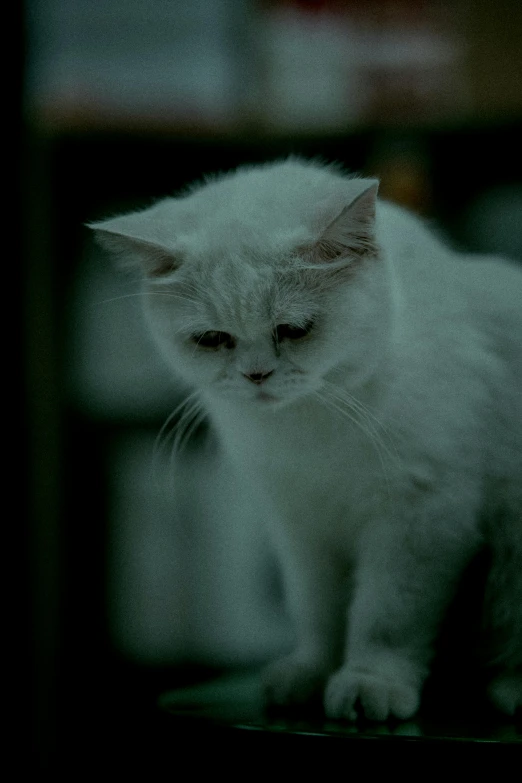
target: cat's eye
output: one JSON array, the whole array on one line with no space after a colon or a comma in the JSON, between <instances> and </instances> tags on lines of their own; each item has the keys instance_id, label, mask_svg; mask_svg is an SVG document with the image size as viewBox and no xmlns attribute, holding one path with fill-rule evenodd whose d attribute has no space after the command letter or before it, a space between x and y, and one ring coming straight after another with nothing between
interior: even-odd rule
<instances>
[{"instance_id":1,"label":"cat's eye","mask_svg":"<svg viewBox=\"0 0 522 783\"><path fill-rule=\"evenodd\" d=\"M275 338L278 343L284 340L294 340L292 341L303 339L309 335L313 325L312 321L308 321L304 326L296 326L289 324L281 324L275 327Z\"/></svg>"},{"instance_id":2,"label":"cat's eye","mask_svg":"<svg viewBox=\"0 0 522 783\"><path fill-rule=\"evenodd\" d=\"M229 333L220 331L209 330L199 334L192 335L192 341L199 347L216 350L222 347L231 348L235 347L235 340Z\"/></svg>"}]
</instances>

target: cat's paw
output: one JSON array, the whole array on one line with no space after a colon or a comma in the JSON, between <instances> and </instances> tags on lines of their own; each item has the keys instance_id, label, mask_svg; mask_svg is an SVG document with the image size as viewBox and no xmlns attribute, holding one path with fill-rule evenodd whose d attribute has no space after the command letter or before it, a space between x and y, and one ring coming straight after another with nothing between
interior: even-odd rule
<instances>
[{"instance_id":1,"label":"cat's paw","mask_svg":"<svg viewBox=\"0 0 522 783\"><path fill-rule=\"evenodd\" d=\"M329 672L317 662L305 661L294 655L289 655L268 665L262 673L262 683L266 699L269 703L282 706L301 705L320 697Z\"/></svg>"},{"instance_id":2,"label":"cat's paw","mask_svg":"<svg viewBox=\"0 0 522 783\"><path fill-rule=\"evenodd\" d=\"M488 690L488 694L493 704L501 711L508 715L513 716L517 710L522 710L522 672L505 672L494 679L490 684Z\"/></svg>"},{"instance_id":3,"label":"cat's paw","mask_svg":"<svg viewBox=\"0 0 522 783\"><path fill-rule=\"evenodd\" d=\"M369 669L347 666L341 669L330 678L325 693L325 712L329 718L355 720L362 714L369 720L383 721L392 716L402 719L409 719L415 714L419 706L420 696L418 688L397 678L387 677Z\"/></svg>"}]
</instances>

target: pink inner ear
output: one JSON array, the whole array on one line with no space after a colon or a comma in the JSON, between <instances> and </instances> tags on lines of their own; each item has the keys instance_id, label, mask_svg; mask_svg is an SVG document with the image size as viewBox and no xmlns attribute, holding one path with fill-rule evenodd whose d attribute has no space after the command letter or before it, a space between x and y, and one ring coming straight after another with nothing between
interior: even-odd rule
<instances>
[{"instance_id":1,"label":"pink inner ear","mask_svg":"<svg viewBox=\"0 0 522 783\"><path fill-rule=\"evenodd\" d=\"M159 249L148 254L149 257L145 260L144 267L146 274L151 277L157 278L168 275L176 270L179 266L179 262L174 256L162 251Z\"/></svg>"},{"instance_id":2,"label":"pink inner ear","mask_svg":"<svg viewBox=\"0 0 522 783\"><path fill-rule=\"evenodd\" d=\"M159 278L168 275L177 269L180 264L180 260L175 253L154 243L143 240L132 238L125 238L127 241L127 246L129 255L134 256L148 277Z\"/></svg>"},{"instance_id":3,"label":"pink inner ear","mask_svg":"<svg viewBox=\"0 0 522 783\"><path fill-rule=\"evenodd\" d=\"M344 244L330 240L324 239L320 239L313 247L312 252L316 259L319 261L325 262L332 261L340 257L344 253L346 253L346 247Z\"/></svg>"},{"instance_id":4,"label":"pink inner ear","mask_svg":"<svg viewBox=\"0 0 522 783\"><path fill-rule=\"evenodd\" d=\"M171 273L179 267L182 261L179 253L152 242L131 236L101 225L93 225L98 241L108 250L116 256L122 266L131 267L139 267L147 277L159 278Z\"/></svg>"},{"instance_id":5,"label":"pink inner ear","mask_svg":"<svg viewBox=\"0 0 522 783\"><path fill-rule=\"evenodd\" d=\"M344 255L348 257L359 257L376 251L374 239L375 206L377 191L377 184L372 184L350 204L344 208L326 228L311 249L311 253L319 263L326 263L331 262Z\"/></svg>"}]
</instances>

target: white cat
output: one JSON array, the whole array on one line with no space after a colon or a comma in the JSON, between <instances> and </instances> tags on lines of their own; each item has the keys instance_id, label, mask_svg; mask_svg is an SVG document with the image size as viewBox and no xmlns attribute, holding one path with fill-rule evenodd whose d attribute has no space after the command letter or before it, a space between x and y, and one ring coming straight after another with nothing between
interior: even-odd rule
<instances>
[{"instance_id":1,"label":"white cat","mask_svg":"<svg viewBox=\"0 0 522 783\"><path fill-rule=\"evenodd\" d=\"M500 259L458 256L406 211L377 199L377 180L348 177L337 167L291 158L286 161L239 169L136 213L92 225L106 247L143 271L145 316L159 346L177 376L194 389L219 438L222 461L228 465L231 505L236 487L247 487L265 520L280 559L297 640L295 652L267 667L265 681L269 698L278 703L303 702L322 688L327 716L354 719L361 710L369 719L408 718L417 712L438 629L464 567L483 545L493 553L485 612L494 649L489 696L509 715L522 705L522 269Z\"/></svg>"}]
</instances>

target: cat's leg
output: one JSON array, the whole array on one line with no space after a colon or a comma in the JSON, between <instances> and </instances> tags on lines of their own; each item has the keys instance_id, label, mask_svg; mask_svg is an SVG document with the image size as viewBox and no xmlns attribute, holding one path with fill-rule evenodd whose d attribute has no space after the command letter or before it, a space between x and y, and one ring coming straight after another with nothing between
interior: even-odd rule
<instances>
[{"instance_id":1,"label":"cat's leg","mask_svg":"<svg viewBox=\"0 0 522 783\"><path fill-rule=\"evenodd\" d=\"M487 586L485 608L485 624L490 640L490 654L493 664L494 675L491 680L487 693L495 706L507 715L514 715L517 710L522 710L522 488L519 482L516 486L504 487L504 497L506 504L502 514L495 519L490 533L492 556L492 564ZM522 464L519 471L522 475Z\"/></svg>"},{"instance_id":2,"label":"cat's leg","mask_svg":"<svg viewBox=\"0 0 522 783\"><path fill-rule=\"evenodd\" d=\"M296 644L292 652L268 665L263 672L263 681L266 697L269 702L281 705L302 704L322 695L327 678L340 664L342 657L343 639L347 601L347 581L332 562L332 558L319 547L308 546L302 541L287 545L282 559L285 588L285 602L293 624Z\"/></svg>"},{"instance_id":3,"label":"cat's leg","mask_svg":"<svg viewBox=\"0 0 522 783\"><path fill-rule=\"evenodd\" d=\"M466 525L443 526L426 517L413 524L382 521L371 525L364 534L361 544L354 596L349 615L345 664L329 679L325 694L325 709L328 717L354 720L361 711L369 719L384 720L393 715L402 719L410 718L418 709L422 687L433 655L433 643L446 608L454 593L459 576L476 548L479 539L472 532L465 534Z\"/></svg>"},{"instance_id":4,"label":"cat's leg","mask_svg":"<svg viewBox=\"0 0 522 783\"><path fill-rule=\"evenodd\" d=\"M504 667L501 673L496 675L492 680L489 686L488 694L493 704L501 711L509 715L514 716L517 711L522 709L522 665L515 667Z\"/></svg>"}]
</instances>

